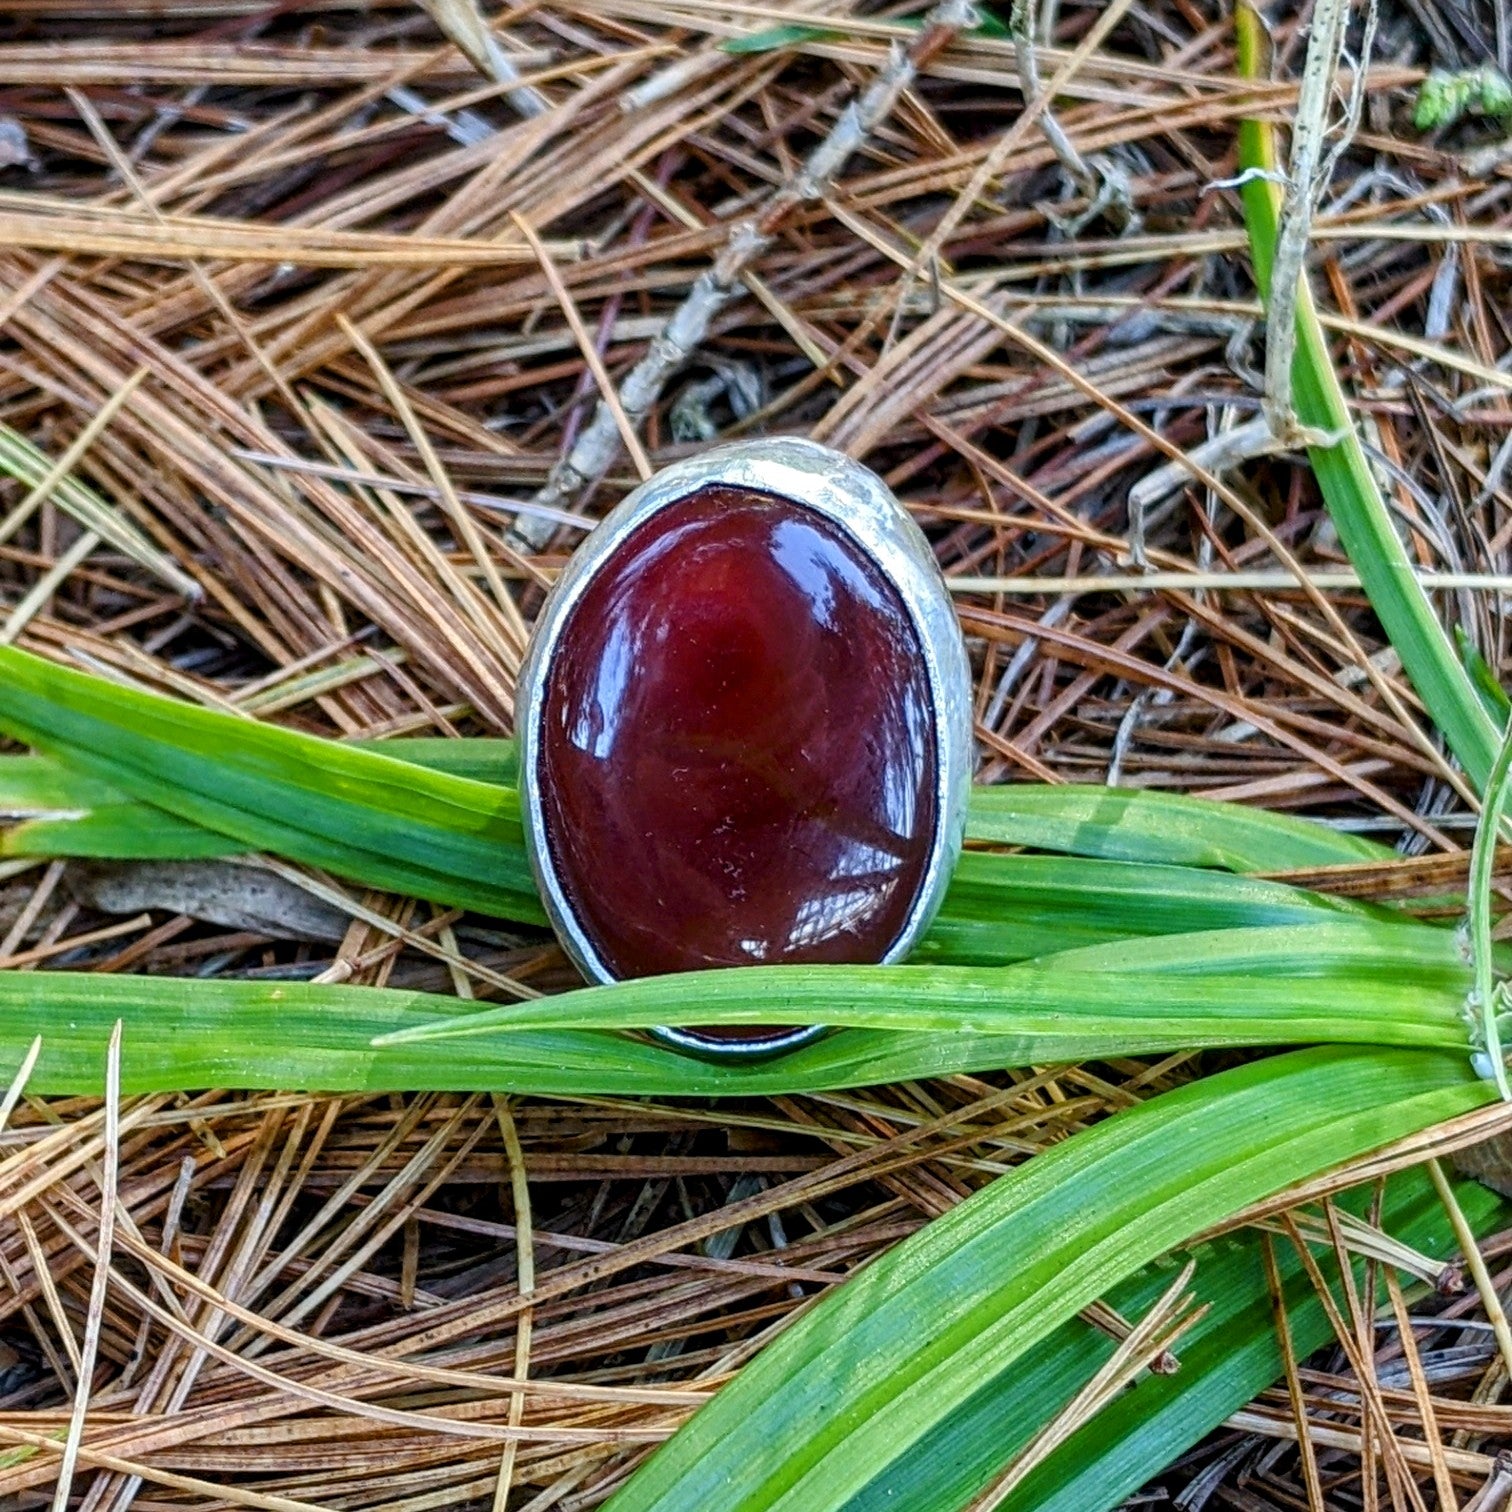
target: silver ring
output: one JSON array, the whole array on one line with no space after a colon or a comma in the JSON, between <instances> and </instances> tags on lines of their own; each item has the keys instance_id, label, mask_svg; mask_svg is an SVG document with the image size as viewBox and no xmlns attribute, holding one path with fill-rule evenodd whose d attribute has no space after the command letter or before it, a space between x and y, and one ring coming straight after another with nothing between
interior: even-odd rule
<instances>
[{"instance_id":1,"label":"silver ring","mask_svg":"<svg viewBox=\"0 0 1512 1512\"><path fill-rule=\"evenodd\" d=\"M532 633L516 694L522 816L528 854L549 918L566 953L589 982L610 983L618 979L582 926L560 878L547 829L539 767L546 696L557 648L574 610L601 569L637 529L662 510L711 485L732 486L805 507L844 531L892 585L913 626L929 689L934 736L934 830L924 871L905 921L881 960L889 964L905 959L931 923L945 895L963 840L972 754L970 677L963 641L949 594L927 539L881 479L864 465L817 443L794 437L730 443L666 468L630 493L582 542L547 597ZM773 1055L811 1042L827 1031L821 1026L799 1026L760 1038L721 1039L689 1029L663 1028L650 1031L663 1042L697 1054L739 1059Z\"/></svg>"}]
</instances>

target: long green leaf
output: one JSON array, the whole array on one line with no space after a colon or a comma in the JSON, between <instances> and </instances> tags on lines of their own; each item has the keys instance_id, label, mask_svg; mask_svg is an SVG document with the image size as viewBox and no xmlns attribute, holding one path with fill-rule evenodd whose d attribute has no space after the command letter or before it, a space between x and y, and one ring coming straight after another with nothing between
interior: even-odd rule
<instances>
[{"instance_id":1,"label":"long green leaf","mask_svg":"<svg viewBox=\"0 0 1512 1512\"><path fill-rule=\"evenodd\" d=\"M1340 540L1419 698L1478 788L1483 786L1498 749L1498 732L1411 565L1359 439L1305 276L1299 288L1296 313L1297 347L1293 367L1294 405L1301 424L1340 436L1335 445L1309 448L1309 458ZM1268 302L1282 204L1274 129L1268 121L1244 120L1239 128L1239 162L1248 175L1240 191L1258 286ZM1264 79L1267 59L1264 23L1248 0L1242 0L1235 13L1239 73L1251 79Z\"/></svg>"},{"instance_id":2,"label":"long green leaf","mask_svg":"<svg viewBox=\"0 0 1512 1512\"><path fill-rule=\"evenodd\" d=\"M690 1420L607 1504L615 1512L839 1512L864 1488L905 1460L933 1430L1021 1361L1069 1317L1155 1257L1246 1205L1387 1143L1484 1104L1492 1095L1460 1056L1404 1051L1325 1048L1298 1052L1243 1066L1163 1095L1077 1135L988 1186L821 1299Z\"/></svg>"},{"instance_id":3,"label":"long green leaf","mask_svg":"<svg viewBox=\"0 0 1512 1512\"><path fill-rule=\"evenodd\" d=\"M1384 910L1263 880L1187 868L1071 857L969 852L960 858L944 907L912 958L919 962L992 965L1010 963L1073 945L1134 936L1263 925L1302 924L1338 917L1382 918ZM14 799L10 812L43 814L0 832L0 856L56 856L122 859L195 859L236 854L246 849L241 843L120 795L89 778L79 777L74 791L67 770L52 762L36 761L39 778L31 787L41 800ZM7 811L5 796L11 766L32 763L34 758L0 758L0 814ZM63 817L46 817L62 807Z\"/></svg>"},{"instance_id":4,"label":"long green leaf","mask_svg":"<svg viewBox=\"0 0 1512 1512\"><path fill-rule=\"evenodd\" d=\"M410 739L346 745L129 690L10 648L0 648L0 728L52 752L70 771L96 781L61 801L64 809L88 808L101 800L100 781L110 784L115 798L146 804L140 823L149 826L163 809L201 823L240 845L249 844L247 814L282 816L294 788L320 801L337 795L356 812L359 841L392 858L406 854L406 840L395 827L421 821L465 838L493 825L516 866L523 867L514 820L516 799L481 789L510 785L518 772L512 741ZM1389 851L1313 822L1238 805L1139 790L1019 784L973 791L968 838L1109 860L1267 872L1382 858ZM437 793L417 793L423 812L413 816L396 798L392 758L475 783L473 788L443 784L445 804L426 803ZM234 798L232 821L196 800L224 778ZM187 761L195 779L182 790L151 778L157 765L179 770ZM7 770L24 773L27 758L0 758L0 794L5 791ZM122 751L100 751L97 740L118 732L125 738Z\"/></svg>"},{"instance_id":5,"label":"long green leaf","mask_svg":"<svg viewBox=\"0 0 1512 1512\"><path fill-rule=\"evenodd\" d=\"M1008 1497L1003 1512L1107 1512L1277 1379L1283 1369L1258 1233L1245 1231L1193 1249L1196 1294L1210 1310L1179 1342L1179 1371L1145 1375L1061 1446ZM844 1512L956 1512L971 1501L1112 1353L1113 1343L1079 1318L1062 1324L1011 1371L997 1377L914 1449L845 1504ZM1395 1239L1437 1260L1447 1260L1457 1248L1443 1205L1423 1172L1412 1169L1389 1178L1383 1197L1382 1225ZM1293 1347L1304 1358L1332 1337L1325 1311L1291 1246L1281 1243L1276 1253ZM1183 1256L1155 1262L1108 1293L1106 1300L1128 1318L1140 1317L1170 1284ZM1457 1185L1457 1197L1475 1233L1484 1235L1507 1222L1509 1206L1476 1182ZM1335 1199L1341 1208L1359 1215L1367 1208L1371 1193L1357 1190Z\"/></svg>"},{"instance_id":6,"label":"long green leaf","mask_svg":"<svg viewBox=\"0 0 1512 1512\"><path fill-rule=\"evenodd\" d=\"M1186 867L1073 857L967 852L960 858L939 916L910 959L918 963L1003 964L1073 947L1124 938L1259 926L1300 925L1347 917L1389 919L1383 909L1253 878Z\"/></svg>"},{"instance_id":7,"label":"long green leaf","mask_svg":"<svg viewBox=\"0 0 1512 1512\"><path fill-rule=\"evenodd\" d=\"M1145 790L1073 785L1014 784L975 790L968 835L973 839L1134 862L1223 869L1238 872L1272 872L1386 859L1394 853L1381 845L1313 821L1242 805Z\"/></svg>"},{"instance_id":8,"label":"long green leaf","mask_svg":"<svg viewBox=\"0 0 1512 1512\"><path fill-rule=\"evenodd\" d=\"M1393 925L1356 938L1300 939L1317 931L1241 931L1109 947L1104 968L1090 949L1000 969L879 967L753 968L591 988L561 997L563 1019L730 1022L864 1019L876 1027L841 1030L780 1059L748 1066L706 1062L598 1027L487 1028L460 1044L445 1036L403 1040L418 1030L465 1032L486 1015L449 998L416 992L308 983L101 976L68 972L0 973L0 1078L14 1070L33 1035L43 1036L43 1052L31 1084L40 1092L83 1093L98 1088L110 1026L124 1020L123 1082L132 1091L224 1086L321 1090L491 1090L541 1094L754 1095L864 1085L956 1073L1207 1046L1245 1047L1323 1041L1449 1049L1466 1046L1459 1010L1468 976L1446 933ZM1168 964L1185 954L1209 961L1188 974ZM1129 974L1112 968L1120 954Z\"/></svg>"},{"instance_id":9,"label":"long green leaf","mask_svg":"<svg viewBox=\"0 0 1512 1512\"><path fill-rule=\"evenodd\" d=\"M1027 847L1085 858L1154 865L1221 869L1237 873L1270 872L1389 859L1390 849L1316 822L1245 806L1153 791L1066 785L1014 784L973 789L966 831L970 842ZM12 792L49 792L53 798L14 811L54 808L81 810L106 802L117 805L118 855L129 858L131 845L161 819L162 811L88 777L69 762L69 749L56 745L61 762L29 757L0 757L0 799ZM476 738L466 740L414 739L344 743L320 741L303 749L321 771L327 770L326 750L365 749L445 773L508 786L516 780L517 764L512 741ZM70 854L66 820L47 833L54 849L33 851L15 843L15 853ZM242 722L220 715L228 742ZM52 773L47 788L25 786L42 781L40 771L28 775L28 766ZM229 835L221 841L229 855L241 846ZM4 724L5 701L0 697L0 725Z\"/></svg>"},{"instance_id":10,"label":"long green leaf","mask_svg":"<svg viewBox=\"0 0 1512 1512\"><path fill-rule=\"evenodd\" d=\"M1383 917L1385 911L1255 878L1198 870L1199 866L970 850L960 858L940 925L921 948L918 959L962 962L1019 959L1077 943L1118 936L1315 920L1328 913ZM0 855L109 856L125 860L237 854L244 845L137 801L96 779L47 757L0 757L0 815L38 815L0 834ZM387 741L384 754L458 775L514 770L508 741ZM996 807L994 789L977 792L973 809ZM1331 831L1299 825L1303 844L1312 840L1308 827L1331 841ZM1088 828L1086 849L1100 849ZM468 759L473 745L491 748ZM1296 846L1285 853L1293 861L1302 853Z\"/></svg>"},{"instance_id":11,"label":"long green leaf","mask_svg":"<svg viewBox=\"0 0 1512 1512\"><path fill-rule=\"evenodd\" d=\"M57 666L10 647L0 647L0 728L126 794L239 841L245 848L268 850L372 885L515 919L545 921L523 854L516 794L508 788L440 772L285 729L173 702Z\"/></svg>"},{"instance_id":12,"label":"long green leaf","mask_svg":"<svg viewBox=\"0 0 1512 1512\"><path fill-rule=\"evenodd\" d=\"M153 697L0 647L0 725L52 752L57 759L0 758L0 812L37 815L0 833L0 855L197 860L261 847L326 867L359 884L388 888L528 922L542 921L518 827L512 742L405 740L364 747L328 741ZM1343 914L1378 916L1380 911L1267 882L1179 869L1157 858L1251 869L1361 859L1375 850L1316 824L1176 796L1051 789L980 790L974 795L970 829L978 839L1092 853L1083 860L973 852L964 856L937 924L918 952L919 961L1002 964L1071 944L1158 933L1305 922Z\"/></svg>"},{"instance_id":13,"label":"long green leaf","mask_svg":"<svg viewBox=\"0 0 1512 1512\"><path fill-rule=\"evenodd\" d=\"M761 967L634 980L468 1013L405 1032L411 1041L466 1038L470 1044L531 1029L622 1029L669 1025L826 1024L938 1034L992 1034L1006 1044L1019 1036L1019 1064L1109 1055L1108 1029L1141 1019L1144 1050L1234 1043L1232 1035L1275 1034L1300 1042L1350 1039L1469 1048L1461 1008L1473 977L1451 932L1414 925L1351 920L1334 923L1218 931L1117 941L1053 954L1006 967Z\"/></svg>"}]
</instances>

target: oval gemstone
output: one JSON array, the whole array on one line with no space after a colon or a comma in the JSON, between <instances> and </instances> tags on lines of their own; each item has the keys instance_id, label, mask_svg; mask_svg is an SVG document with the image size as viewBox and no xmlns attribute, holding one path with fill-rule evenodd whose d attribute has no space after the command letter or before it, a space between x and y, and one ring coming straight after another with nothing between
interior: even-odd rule
<instances>
[{"instance_id":1,"label":"oval gemstone","mask_svg":"<svg viewBox=\"0 0 1512 1512\"><path fill-rule=\"evenodd\" d=\"M709 485L665 507L632 531L590 581L562 627L543 697L536 776L551 862L580 927L617 978L749 964L879 961L902 934L927 872L936 829L936 739L928 678L916 631L893 583L839 525L786 498L728 485ZM710 1030L710 1038L751 1038L757 1030Z\"/></svg>"}]
</instances>

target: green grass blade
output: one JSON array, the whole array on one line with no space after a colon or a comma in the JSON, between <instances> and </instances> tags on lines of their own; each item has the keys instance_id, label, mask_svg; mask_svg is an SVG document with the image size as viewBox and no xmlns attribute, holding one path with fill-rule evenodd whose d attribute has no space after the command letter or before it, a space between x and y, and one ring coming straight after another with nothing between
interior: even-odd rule
<instances>
[{"instance_id":1,"label":"green grass blade","mask_svg":"<svg viewBox=\"0 0 1512 1512\"><path fill-rule=\"evenodd\" d=\"M1270 872L1390 858L1390 849L1312 821L1243 806L1159 792L1072 785L1016 784L973 789L967 827L968 839L978 843L1019 846L1093 859L1158 865L1222 869L1238 873ZM463 740L417 739L346 743L321 741L305 748L310 760L326 767L325 750L367 749L437 771L509 787L518 775L513 741L478 738ZM0 757L0 796L8 791L10 769L18 762L49 767L61 798L51 807L85 808L104 795L124 803L126 795L101 783L89 783L81 771L71 783L68 747L57 747L63 767L47 759ZM218 714L228 742L243 722Z\"/></svg>"},{"instance_id":2,"label":"green grass blade","mask_svg":"<svg viewBox=\"0 0 1512 1512\"><path fill-rule=\"evenodd\" d=\"M0 647L0 728L135 798L236 840L248 849L269 850L374 886L529 922L545 920L523 854L516 793L511 789L420 767L389 756L155 697L52 664L10 647Z\"/></svg>"},{"instance_id":3,"label":"green grass blade","mask_svg":"<svg viewBox=\"0 0 1512 1512\"><path fill-rule=\"evenodd\" d=\"M1419 698L1478 789L1483 787L1496 755L1499 734L1416 575L1359 440L1305 277L1298 292L1293 387L1297 417L1303 425L1342 435L1335 446L1309 448L1309 458L1340 540ZM1240 168L1258 175L1243 182L1241 193L1256 277L1262 296L1269 301L1271 272L1278 238L1282 192L1274 177L1280 169L1273 126L1262 120L1245 120L1238 131ZM1246 0L1235 11L1239 72L1247 78L1265 78L1267 53L1263 21Z\"/></svg>"},{"instance_id":4,"label":"green grass blade","mask_svg":"<svg viewBox=\"0 0 1512 1512\"><path fill-rule=\"evenodd\" d=\"M328 741L129 690L9 648L0 648L0 728L44 748L69 768L112 784L116 796L160 806L248 844L245 811L230 816L195 799L226 780L247 811L278 816L289 801L291 784L319 802L340 794L357 826L357 838L382 855L400 855L411 816L396 800L394 769L362 758L403 761L474 785L419 786L415 817L467 842L491 827L516 871L521 868L516 797L507 789L518 773L512 741L412 739L350 744ZM1263 872L1382 858L1389 851L1313 822L1242 806L1138 790L1020 784L974 790L968 822L969 839L1110 860ZM180 770L188 763L193 779L181 790L150 779L158 767ZM95 742L120 732L126 735L125 749L104 754ZM12 762L21 758L0 758L0 792Z\"/></svg>"},{"instance_id":5,"label":"green grass blade","mask_svg":"<svg viewBox=\"0 0 1512 1512\"><path fill-rule=\"evenodd\" d=\"M802 1316L669 1440L607 1504L612 1512L838 1512L867 1485L887 1474L985 1386L1009 1372L1069 1317L1151 1260L1242 1207L1387 1143L1484 1104L1492 1094L1470 1071L1462 1054L1328 1048L1296 1052L1241 1067L1167 1093L1067 1140L990 1185L857 1274Z\"/></svg>"},{"instance_id":6,"label":"green grass blade","mask_svg":"<svg viewBox=\"0 0 1512 1512\"><path fill-rule=\"evenodd\" d=\"M265 849L329 869L357 884L400 891L525 922L542 923L518 825L514 746L506 740L401 740L364 746L336 743L139 693L0 648L0 723L58 758L0 757L0 813L36 815L0 832L0 856L191 860ZM975 852L963 856L943 910L915 956L920 963L1002 965L1077 944L1166 933L1313 922L1343 915L1380 918L1383 911L1267 882L1187 868L1275 869L1373 857L1379 849L1313 823L1175 796L1095 789L1016 787L975 793L970 828L976 839L1090 853L1076 859Z\"/></svg>"},{"instance_id":7,"label":"green grass blade","mask_svg":"<svg viewBox=\"0 0 1512 1512\"><path fill-rule=\"evenodd\" d=\"M413 1041L466 1039L470 1046L530 1029L622 1029L669 1025L823 1024L935 1034L987 1034L1018 1045L1016 1065L1113 1055L1109 1042L1138 1018L1145 1050L1245 1042L1325 1042L1341 1039L1468 1048L1461 1008L1473 977L1451 932L1406 924L1351 920L1326 924L1226 930L1110 942L995 968L902 965L887 967L758 967L635 980L482 1010L408 1031Z\"/></svg>"},{"instance_id":8,"label":"green grass blade","mask_svg":"<svg viewBox=\"0 0 1512 1512\"><path fill-rule=\"evenodd\" d=\"M1014 784L974 790L967 836L973 839L1122 861L1223 869L1238 872L1274 872L1385 859L1394 854L1385 847L1316 822L1241 805L1143 790L1075 785Z\"/></svg>"},{"instance_id":9,"label":"green grass blade","mask_svg":"<svg viewBox=\"0 0 1512 1512\"><path fill-rule=\"evenodd\" d=\"M1108 1512L1149 1480L1153 1467L1168 1465L1279 1377L1282 1368L1258 1234L1247 1231L1195 1248L1197 1296L1211 1309L1179 1342L1180 1371L1145 1375L1049 1457L1004 1503L1004 1512ZM1079 1318L1062 1324L1013 1370L992 1381L901 1461L847 1502L843 1512L956 1512L972 1500L1112 1353L1113 1343ZM1382 1228L1406 1245L1438 1260L1448 1259L1457 1247L1441 1201L1421 1170L1397 1173L1385 1185ZM1294 1348L1304 1358L1332 1337L1324 1310L1291 1246L1281 1243L1276 1252ZM1140 1317L1172 1281L1180 1257L1156 1262L1109 1292L1106 1300L1128 1318ZM1488 1234L1508 1221L1509 1205L1474 1181L1457 1186L1457 1196L1476 1234ZM1368 1208L1370 1191L1354 1191L1335 1200L1357 1216Z\"/></svg>"},{"instance_id":10,"label":"green grass blade","mask_svg":"<svg viewBox=\"0 0 1512 1512\"><path fill-rule=\"evenodd\" d=\"M0 856L189 860L267 849L327 869L361 885L399 891L524 922L543 923L519 828L514 745L506 740L401 740L364 746L333 742L126 689L10 649L0 648L0 727L52 754L52 763L33 757L0 758L0 813L37 816L0 831ZM1082 854L1082 860L972 853L963 858L951 893L917 960L1002 965L1069 944L1177 931L1295 923L1342 914L1378 915L1381 911L1267 883L1182 874L1178 865L1264 871L1372 858L1380 849L1309 822L1171 795L1106 790L1017 786L974 793L969 828L973 839Z\"/></svg>"},{"instance_id":11,"label":"green grass blade","mask_svg":"<svg viewBox=\"0 0 1512 1512\"><path fill-rule=\"evenodd\" d=\"M961 856L941 913L911 958L914 963L1005 964L1077 946L1123 938L1259 926L1315 923L1343 917L1388 918L1387 910L1252 878L1171 865L1152 865L1074 857L968 852Z\"/></svg>"},{"instance_id":12,"label":"green grass blade","mask_svg":"<svg viewBox=\"0 0 1512 1512\"><path fill-rule=\"evenodd\" d=\"M1380 918L1383 911L1269 882L1175 866L1099 859L970 852L962 857L942 912L915 956L920 962L1004 964L1075 944L1152 934L1313 921L1343 915ZM0 757L0 812L41 815L0 832L0 856L195 859L242 853L247 842L193 822L181 811L195 801L167 793L162 798L176 813L139 801L67 762L90 759L63 746L61 762L39 757ZM1270 828L1248 809L1228 817L1220 806L1180 800L1129 805L1127 794L1111 792L1104 812L1089 823L1085 809L1094 789L1069 796L1079 815L1059 838L1086 849L1119 849L1145 855L1157 847L1129 835L1155 836L1162 813L1178 816L1165 850L1189 854L1223 828L1240 836L1249 859L1280 863L1358 855L1322 827L1291 820ZM358 883L384 886L374 855L389 868L409 811L395 810L386 787L375 796L351 782L350 766L361 750L297 736L302 791L320 784L349 803L362 803L363 847L348 847L336 868ZM514 773L513 747L506 741L405 740L376 744L378 754L469 779L469 802L482 790L485 809L454 811L444 819L467 845L489 820L488 808L516 803L513 790L480 782ZM243 811L257 800L259 832L272 845L267 821L301 802L285 780L269 781L247 771L243 720L194 711L220 731L221 748L233 769L222 788L239 792ZM499 830L487 861L501 874L527 873L520 835ZM440 902L473 895L477 880L464 872L436 883L427 871L411 882L431 881ZM1028 835L1055 825L1035 816L1035 795L1044 792L1064 806L1062 790L1010 790L1031 817ZM989 817L1006 809L995 791L980 791L976 803ZM205 757L200 767L202 784L215 776L219 758ZM539 920L532 895L529 907L504 916ZM492 911L502 913L519 899L491 897ZM108 706L113 686L90 683ZM1140 811L1135 824L1119 824L1133 809ZM181 706L158 700L165 715ZM1199 811L1183 822L1185 808Z\"/></svg>"},{"instance_id":13,"label":"green grass blade","mask_svg":"<svg viewBox=\"0 0 1512 1512\"><path fill-rule=\"evenodd\" d=\"M122 1076L135 1092L213 1085L326 1091L483 1090L541 1094L751 1095L864 1085L929 1076L1205 1046L1240 1047L1324 1041L1462 1049L1466 1041L1459 1011L1468 977L1447 933L1388 925L1368 938L1286 939L1325 931L1253 931L1228 950L1229 934L1135 943L1149 955L1136 961L1125 944L1107 948L1104 966L1090 949L1003 969L876 967L752 968L588 989L561 997L563 1018L736 1022L863 1018L875 1027L842 1030L780 1059L749 1066L703 1062L613 1031L571 1027L490 1029L470 1037L397 1038L421 1030L464 1030L490 1012L424 993L307 983L100 976L70 972L0 973L0 1076L12 1071L34 1034L45 1042L31 1085L38 1091L81 1094L99 1086L105 1042L117 1017L127 1024ZM1185 973L1162 962L1158 945L1171 957L1207 955L1209 967Z\"/></svg>"},{"instance_id":14,"label":"green grass blade","mask_svg":"<svg viewBox=\"0 0 1512 1512\"><path fill-rule=\"evenodd\" d=\"M924 964L1001 965L1073 946L1127 937L1264 925L1301 924L1345 916L1386 918L1383 909L1255 879L1173 866L1148 866L1086 858L969 852L962 856L942 911L911 959ZM0 856L183 860L233 855L246 851L244 844L142 803L135 802L86 777L71 781L68 770L45 760L35 763L40 776L9 810L5 802L8 768L33 758L0 758L0 811L44 814L0 831ZM45 816L62 808L67 817Z\"/></svg>"}]
</instances>

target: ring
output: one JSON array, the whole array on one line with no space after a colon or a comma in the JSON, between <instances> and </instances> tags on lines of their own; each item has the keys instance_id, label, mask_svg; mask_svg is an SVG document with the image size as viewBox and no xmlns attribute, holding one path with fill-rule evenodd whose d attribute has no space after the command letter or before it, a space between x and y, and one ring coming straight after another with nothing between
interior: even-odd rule
<instances>
[{"instance_id":1,"label":"ring","mask_svg":"<svg viewBox=\"0 0 1512 1512\"><path fill-rule=\"evenodd\" d=\"M942 902L962 841L972 752L970 677L959 625L928 541L879 477L856 461L811 441L788 438L733 443L669 467L639 486L586 537L548 595L529 642L516 699L526 851L562 948L589 982L755 964L896 962L908 956ZM822 1026L651 1030L661 1041L701 1055L747 1058L791 1050L824 1034Z\"/></svg>"}]
</instances>

